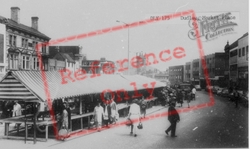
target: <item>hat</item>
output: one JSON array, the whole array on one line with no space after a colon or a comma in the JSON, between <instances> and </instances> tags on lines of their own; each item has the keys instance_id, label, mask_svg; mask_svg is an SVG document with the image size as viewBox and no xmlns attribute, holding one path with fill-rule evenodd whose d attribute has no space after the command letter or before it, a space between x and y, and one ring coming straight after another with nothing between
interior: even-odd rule
<instances>
[{"instance_id":1,"label":"hat","mask_svg":"<svg viewBox=\"0 0 250 149\"><path fill-rule=\"evenodd\" d=\"M137 103L138 101L138 99L134 99L133 101L132 99L132 103Z\"/></svg>"}]
</instances>

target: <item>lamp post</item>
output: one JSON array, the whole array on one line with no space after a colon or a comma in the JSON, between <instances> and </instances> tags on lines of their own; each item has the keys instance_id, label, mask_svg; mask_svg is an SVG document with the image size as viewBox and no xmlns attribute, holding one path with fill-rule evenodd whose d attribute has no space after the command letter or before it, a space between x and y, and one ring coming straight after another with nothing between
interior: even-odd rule
<instances>
[{"instance_id":1,"label":"lamp post","mask_svg":"<svg viewBox=\"0 0 250 149\"><path fill-rule=\"evenodd\" d=\"M126 23L122 21L116 20L116 22L122 23L126 25L127 27L128 25L128 76L130 74L130 70L129 57L129 24Z\"/></svg>"}]
</instances>

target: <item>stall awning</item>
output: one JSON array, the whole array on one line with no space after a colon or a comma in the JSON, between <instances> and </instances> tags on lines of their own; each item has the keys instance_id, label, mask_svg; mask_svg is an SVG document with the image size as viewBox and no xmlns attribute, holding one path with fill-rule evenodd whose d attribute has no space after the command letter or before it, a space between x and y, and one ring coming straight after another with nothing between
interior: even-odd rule
<instances>
[{"instance_id":1,"label":"stall awning","mask_svg":"<svg viewBox=\"0 0 250 149\"><path fill-rule=\"evenodd\" d=\"M11 75L7 75L4 79L0 84L0 99L5 100L18 100L16 101L24 100L29 101L38 100L38 99L34 94L30 92L31 91L19 81Z\"/></svg>"},{"instance_id":2,"label":"stall awning","mask_svg":"<svg viewBox=\"0 0 250 149\"><path fill-rule=\"evenodd\" d=\"M105 75L103 74L97 77L91 78L91 74L86 74L86 79L79 81L73 81L67 80L68 83L62 85L62 77L59 71L55 71L13 71L6 74L6 75L0 83L0 100L23 100L28 102L31 101L44 102L48 100L48 99L53 100L57 99L74 97L84 95L93 94L97 94L101 93L105 90L109 89L115 91L123 89L127 91L134 91L134 86L130 85L130 83L135 82L138 90L145 89L142 84L153 82L151 81L156 81L154 88L161 87L165 85L161 82L142 76L137 75L133 76L111 75ZM152 87L151 85L148 85L148 89Z\"/></svg>"}]
</instances>

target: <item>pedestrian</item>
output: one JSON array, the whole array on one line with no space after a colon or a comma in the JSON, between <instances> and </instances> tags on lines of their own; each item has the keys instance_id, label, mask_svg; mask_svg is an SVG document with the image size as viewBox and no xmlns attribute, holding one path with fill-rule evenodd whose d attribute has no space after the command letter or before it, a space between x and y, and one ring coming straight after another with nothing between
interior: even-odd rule
<instances>
[{"instance_id":1,"label":"pedestrian","mask_svg":"<svg viewBox=\"0 0 250 149\"><path fill-rule=\"evenodd\" d=\"M178 121L179 123L180 119L179 115L175 108L175 104L173 101L170 105L169 109L168 110L168 119L171 124L168 128L169 129L165 130L165 132L168 136L169 131L171 131L171 137L177 137L175 133L176 131L176 125Z\"/></svg>"},{"instance_id":2,"label":"pedestrian","mask_svg":"<svg viewBox=\"0 0 250 149\"><path fill-rule=\"evenodd\" d=\"M137 103L138 101L139 100L135 99L131 102L133 103L130 105L128 117L131 121L132 120L131 130L130 134L133 135L133 133L135 138L137 135L137 127L139 123L140 119L140 107Z\"/></svg>"},{"instance_id":3,"label":"pedestrian","mask_svg":"<svg viewBox=\"0 0 250 149\"><path fill-rule=\"evenodd\" d=\"M64 102L64 105L66 110L68 114L68 131L71 131L71 110L68 102Z\"/></svg>"},{"instance_id":4,"label":"pedestrian","mask_svg":"<svg viewBox=\"0 0 250 149\"><path fill-rule=\"evenodd\" d=\"M110 102L111 114L111 122L114 124L116 124L116 120L118 119L117 114L118 113L117 106L114 100L112 98L111 104Z\"/></svg>"},{"instance_id":5,"label":"pedestrian","mask_svg":"<svg viewBox=\"0 0 250 149\"><path fill-rule=\"evenodd\" d=\"M101 131L102 119L102 118L104 115L104 111L102 105L101 107L101 102L99 101L98 100L97 104L94 109L94 113L93 116L95 120L96 125L96 129L98 130L99 133Z\"/></svg>"},{"instance_id":6,"label":"pedestrian","mask_svg":"<svg viewBox=\"0 0 250 149\"><path fill-rule=\"evenodd\" d=\"M13 109L12 116L14 117L21 116L22 115L21 106L17 101L14 101ZM20 126L20 124L15 124L15 128L18 126Z\"/></svg>"},{"instance_id":7,"label":"pedestrian","mask_svg":"<svg viewBox=\"0 0 250 149\"><path fill-rule=\"evenodd\" d=\"M183 101L182 93L180 89L177 91L177 100L180 105L180 107L182 107Z\"/></svg>"},{"instance_id":8,"label":"pedestrian","mask_svg":"<svg viewBox=\"0 0 250 149\"><path fill-rule=\"evenodd\" d=\"M141 117L145 118L146 115L147 103L144 98L143 96L142 99L140 106L141 116Z\"/></svg>"},{"instance_id":9,"label":"pedestrian","mask_svg":"<svg viewBox=\"0 0 250 149\"><path fill-rule=\"evenodd\" d=\"M103 116L104 124L108 129L109 127L109 123L111 123L111 108L109 103L105 103L104 106L104 110L103 108L104 112Z\"/></svg>"},{"instance_id":10,"label":"pedestrian","mask_svg":"<svg viewBox=\"0 0 250 149\"><path fill-rule=\"evenodd\" d=\"M196 89L193 85L192 92L191 96L192 94L192 100L195 100L196 90Z\"/></svg>"},{"instance_id":11,"label":"pedestrian","mask_svg":"<svg viewBox=\"0 0 250 149\"><path fill-rule=\"evenodd\" d=\"M188 107L189 108L190 108L190 104L189 104L191 100L192 97L191 92L189 92L186 94L187 98L186 96Z\"/></svg>"},{"instance_id":12,"label":"pedestrian","mask_svg":"<svg viewBox=\"0 0 250 149\"><path fill-rule=\"evenodd\" d=\"M62 121L61 129L63 129L63 128L67 130L67 132L69 127L68 126L68 113L66 109L66 103L64 103L64 105L62 109L63 109L61 115L61 123Z\"/></svg>"},{"instance_id":13,"label":"pedestrian","mask_svg":"<svg viewBox=\"0 0 250 149\"><path fill-rule=\"evenodd\" d=\"M235 104L235 108L238 108L239 96L239 94L236 87L235 89L234 87L233 91L233 95Z\"/></svg>"}]
</instances>

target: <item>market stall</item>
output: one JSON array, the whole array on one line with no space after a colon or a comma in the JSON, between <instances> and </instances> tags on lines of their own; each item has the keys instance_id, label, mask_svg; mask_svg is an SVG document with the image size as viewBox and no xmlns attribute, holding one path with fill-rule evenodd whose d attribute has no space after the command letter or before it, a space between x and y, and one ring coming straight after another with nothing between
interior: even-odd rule
<instances>
[{"instance_id":1,"label":"market stall","mask_svg":"<svg viewBox=\"0 0 250 149\"><path fill-rule=\"evenodd\" d=\"M47 140L49 131L47 127L52 126L55 135L58 133L56 115L60 113L62 102L66 101L70 104L71 114L71 128L72 132L81 131L82 129L89 128L89 122L93 113L92 113L97 100L104 100L108 96L117 102L117 104L121 104L119 110L122 110L127 107L127 103L137 97L133 96L135 92L139 91L142 92L147 92L146 88L142 85L155 81L155 85L153 86L148 85L147 89L151 89L165 86L161 82L140 76L105 75L104 74L96 77L91 78L91 74L86 74L84 79L71 81L74 79L66 78L63 80L61 72L53 71L48 72L44 71L9 71L0 82L0 100L8 102L16 101L23 104L23 113L26 114L19 117L11 117L0 120L0 122L5 123L5 135L8 139L12 137L8 135L10 123L23 123L25 127L25 137L24 135L25 142L28 137L28 127L32 125L34 132L33 139L36 143L36 129L40 130L42 126L45 133L45 140ZM73 124L79 123L80 127L76 128ZM31 105L29 110L26 109L27 105ZM134 86L130 84L134 82Z\"/></svg>"}]
</instances>

